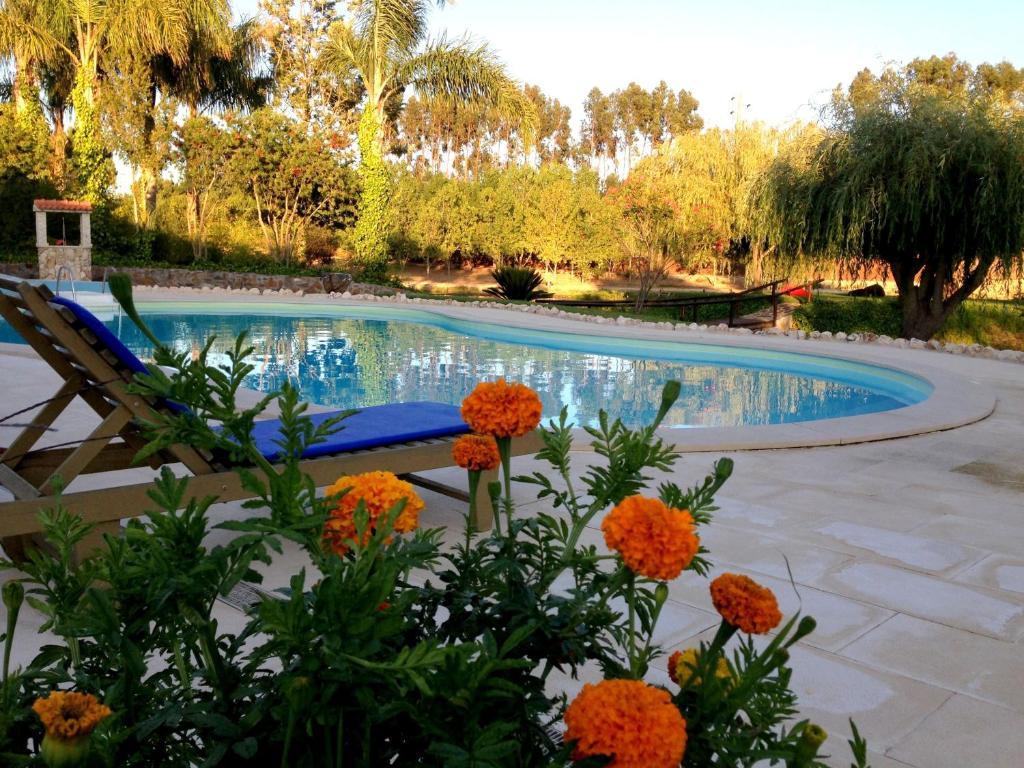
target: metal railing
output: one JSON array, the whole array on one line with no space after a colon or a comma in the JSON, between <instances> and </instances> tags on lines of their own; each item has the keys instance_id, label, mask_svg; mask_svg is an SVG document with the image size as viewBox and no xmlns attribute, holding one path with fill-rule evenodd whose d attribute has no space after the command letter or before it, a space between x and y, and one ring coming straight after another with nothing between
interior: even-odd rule
<instances>
[{"instance_id":1,"label":"metal railing","mask_svg":"<svg viewBox=\"0 0 1024 768\"><path fill-rule=\"evenodd\" d=\"M74 275L70 267L66 264L58 267L56 275L56 283L54 292L56 295L60 295L60 284L62 275L66 274L71 287L73 300L77 302L77 293L74 279Z\"/></svg>"}]
</instances>

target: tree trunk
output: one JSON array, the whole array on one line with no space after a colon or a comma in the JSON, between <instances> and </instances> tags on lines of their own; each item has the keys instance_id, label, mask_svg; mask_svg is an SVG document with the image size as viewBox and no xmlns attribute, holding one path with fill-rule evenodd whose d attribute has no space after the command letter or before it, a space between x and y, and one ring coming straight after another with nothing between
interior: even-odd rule
<instances>
[{"instance_id":1,"label":"tree trunk","mask_svg":"<svg viewBox=\"0 0 1024 768\"><path fill-rule=\"evenodd\" d=\"M362 189L359 202L359 214L354 233L354 242L358 259L364 272L371 278L382 278L386 276L387 266L387 241L386 218L391 196L391 182L388 169L383 159L381 140L382 116L372 104L367 104L360 119L358 137L360 156L359 172L362 180Z\"/></svg>"}]
</instances>

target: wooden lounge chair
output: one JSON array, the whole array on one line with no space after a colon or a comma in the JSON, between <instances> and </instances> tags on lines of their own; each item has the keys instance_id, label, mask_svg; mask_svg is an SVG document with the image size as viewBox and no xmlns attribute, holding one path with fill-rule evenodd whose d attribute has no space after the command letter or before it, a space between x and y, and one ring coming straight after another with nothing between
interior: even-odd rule
<instances>
[{"instance_id":1,"label":"wooden lounge chair","mask_svg":"<svg viewBox=\"0 0 1024 768\"><path fill-rule=\"evenodd\" d=\"M0 277L0 314L65 382L0 455L0 482L15 498L0 502L0 541L13 556L23 545L26 536L39 532L38 512L53 506L58 485L67 486L81 475L133 468L135 453L146 443L139 423L154 420L157 413L182 406L151 400L130 392L128 385L146 367L89 311L62 297L55 297L46 287ZM455 406L438 403L401 403L365 409L349 418L331 443L314 445L304 456L301 467L322 488L342 475L374 470L390 470L425 488L468 501L466 494L412 473L451 466L451 445L458 435L469 431ZM237 473L223 458L198 452L187 445L175 445L148 458L144 465L156 469L165 464L182 464L191 474L186 498L214 495L222 502L250 498ZM150 503L146 494L152 487L151 481L93 490L63 492L61 503L95 526L93 546L103 532L116 532L121 518L142 514ZM76 398L80 398L100 417L100 424L77 445L32 449ZM268 458L274 461L276 420L258 421L253 437ZM494 516L486 493L481 493L475 524L478 529L490 528ZM513 455L532 453L541 447L535 432L513 442Z\"/></svg>"}]
</instances>

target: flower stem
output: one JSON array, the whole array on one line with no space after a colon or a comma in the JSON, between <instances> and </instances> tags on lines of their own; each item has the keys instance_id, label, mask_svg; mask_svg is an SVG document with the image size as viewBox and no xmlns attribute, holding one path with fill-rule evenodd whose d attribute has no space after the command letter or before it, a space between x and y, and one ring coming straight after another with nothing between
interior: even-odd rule
<instances>
[{"instance_id":1,"label":"flower stem","mask_svg":"<svg viewBox=\"0 0 1024 768\"><path fill-rule=\"evenodd\" d=\"M478 470L468 470L469 502L469 511L465 528L465 544L468 550L471 543L471 536L474 526L474 521L477 520L478 495L481 472Z\"/></svg>"},{"instance_id":2,"label":"flower stem","mask_svg":"<svg viewBox=\"0 0 1024 768\"><path fill-rule=\"evenodd\" d=\"M635 574L629 570L626 583L626 597L628 608L628 654L630 674L635 678L637 677L637 669L638 665L636 651L635 622Z\"/></svg>"},{"instance_id":3,"label":"flower stem","mask_svg":"<svg viewBox=\"0 0 1024 768\"><path fill-rule=\"evenodd\" d=\"M507 533L510 538L513 535L512 530L512 520L513 508L511 490L511 437L496 438L500 456L503 474L504 490L504 496L502 503L506 514L507 526ZM500 512L495 509L496 514Z\"/></svg>"}]
</instances>

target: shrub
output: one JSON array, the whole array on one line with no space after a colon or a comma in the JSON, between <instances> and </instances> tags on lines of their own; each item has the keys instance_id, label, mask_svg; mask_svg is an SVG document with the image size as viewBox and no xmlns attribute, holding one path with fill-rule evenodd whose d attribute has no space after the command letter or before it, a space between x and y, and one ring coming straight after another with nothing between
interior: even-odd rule
<instances>
[{"instance_id":1,"label":"shrub","mask_svg":"<svg viewBox=\"0 0 1024 768\"><path fill-rule=\"evenodd\" d=\"M550 297L552 294L539 288L543 280L542 275L531 267L505 266L491 271L491 275L499 285L484 290L485 294L509 300L529 301L537 299Z\"/></svg>"},{"instance_id":2,"label":"shrub","mask_svg":"<svg viewBox=\"0 0 1024 768\"><path fill-rule=\"evenodd\" d=\"M899 302L894 298L868 298L818 295L798 309L793 316L793 324L797 328L809 331L821 331L853 333L863 333L867 332L895 337L901 336L901 316Z\"/></svg>"}]
</instances>

